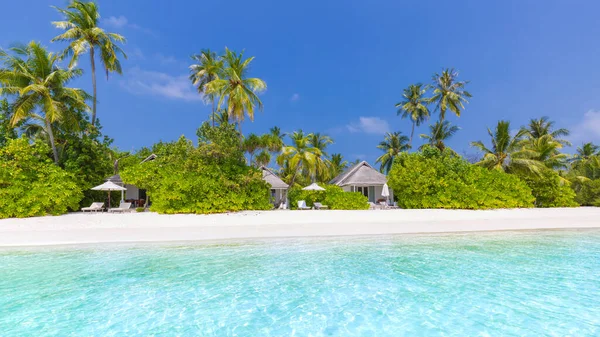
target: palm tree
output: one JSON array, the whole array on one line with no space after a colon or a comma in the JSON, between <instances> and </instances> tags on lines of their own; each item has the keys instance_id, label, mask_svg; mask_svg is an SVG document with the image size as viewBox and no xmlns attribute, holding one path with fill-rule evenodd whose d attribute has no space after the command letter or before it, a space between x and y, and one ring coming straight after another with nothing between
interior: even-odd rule
<instances>
[{"instance_id":1,"label":"palm tree","mask_svg":"<svg viewBox=\"0 0 600 337\"><path fill-rule=\"evenodd\" d=\"M264 143L263 139L259 136L253 133L252 133L245 137L242 143L242 146L245 151L248 152L249 156L249 161L248 161L251 165L253 162L253 157L256 151L260 150L264 147Z\"/></svg>"},{"instance_id":2,"label":"palm tree","mask_svg":"<svg viewBox=\"0 0 600 337\"><path fill-rule=\"evenodd\" d=\"M276 160L281 167L287 165L288 169L292 170L292 176L290 180L290 186L294 185L298 172L306 172L308 176L314 176L318 164L319 158L322 154L318 148L312 147L310 142L311 134L305 135L302 130L295 131L289 136L292 141L292 145L284 146L281 153Z\"/></svg>"},{"instance_id":3,"label":"palm tree","mask_svg":"<svg viewBox=\"0 0 600 337\"><path fill-rule=\"evenodd\" d=\"M55 142L53 128L59 123L67 127L75 128L77 120L72 115L74 110L85 110L90 109L84 101L90 96L81 89L69 88L65 86L68 82L82 74L81 69L62 69L57 64L59 59L57 55L49 52L37 42L32 41L27 46L19 46L11 48L15 56L11 56L5 52L0 50L0 59L6 67L0 70L0 95L17 95L12 105L12 115L11 124L14 126L23 121L36 124L41 123L37 128L38 132L42 129L47 136L53 152L54 161L58 164L58 153Z\"/></svg>"},{"instance_id":4,"label":"palm tree","mask_svg":"<svg viewBox=\"0 0 600 337\"><path fill-rule=\"evenodd\" d=\"M536 171L540 166L538 161L527 158L522 150L521 144L525 131L521 130L514 136L510 136L510 122L506 121L499 121L494 131L488 129L488 133L490 137L492 146L491 149L485 146L482 141L471 142L471 146L476 148L484 153L483 159L475 164L491 169L505 171L515 171L519 170L530 171Z\"/></svg>"},{"instance_id":5,"label":"palm tree","mask_svg":"<svg viewBox=\"0 0 600 337\"><path fill-rule=\"evenodd\" d=\"M555 122L550 120L547 116L545 116L538 119L531 119L527 127L522 128L525 132L525 136L529 139L539 139L545 136L547 136L563 145L568 146L572 145L567 141L561 138L561 137L570 135L569 129L562 128L554 130L554 126Z\"/></svg>"},{"instance_id":6,"label":"palm tree","mask_svg":"<svg viewBox=\"0 0 600 337\"><path fill-rule=\"evenodd\" d=\"M564 146L559 141L553 138L549 133L538 138L530 139L524 142L523 152L530 158L538 161L544 164L547 168L554 169L566 168L568 156L566 154L560 153L560 149Z\"/></svg>"},{"instance_id":7,"label":"palm tree","mask_svg":"<svg viewBox=\"0 0 600 337\"><path fill-rule=\"evenodd\" d=\"M452 137L460 128L457 126L451 126L451 123L448 121L439 121L434 124L429 126L430 130L430 135L422 134L421 133L420 137L427 140L428 144L437 148L442 151L446 148L445 143L448 139ZM423 146L420 147L423 148Z\"/></svg>"},{"instance_id":8,"label":"palm tree","mask_svg":"<svg viewBox=\"0 0 600 337\"><path fill-rule=\"evenodd\" d=\"M330 180L334 178L340 174L345 170L346 170L348 166L348 162L344 160L343 159L342 155L338 153L333 153L329 161L329 176Z\"/></svg>"},{"instance_id":9,"label":"palm tree","mask_svg":"<svg viewBox=\"0 0 600 337\"><path fill-rule=\"evenodd\" d=\"M318 133L313 133L309 135L309 140L312 147L316 148L320 151L320 155L317 156L317 164L316 168L315 177L321 182L327 180L327 171L328 161L327 159L328 155L326 151L327 146L333 143L333 140L329 136Z\"/></svg>"},{"instance_id":10,"label":"palm tree","mask_svg":"<svg viewBox=\"0 0 600 337\"><path fill-rule=\"evenodd\" d=\"M190 65L190 74L189 78L192 82L193 85L197 86L198 93L203 94L212 103L212 113L215 114L215 93L206 93L206 85L214 80L219 78L219 74L223 72L223 62L217 55L217 54L208 49L204 49L200 54L193 55L191 59L198 63ZM214 118L213 120L213 127L214 125Z\"/></svg>"},{"instance_id":11,"label":"palm tree","mask_svg":"<svg viewBox=\"0 0 600 337\"><path fill-rule=\"evenodd\" d=\"M224 64L221 77L215 79L205 85L204 91L206 94L219 96L218 107L220 107L227 98L227 111L230 117L236 120L241 133L241 123L246 115L253 121L255 105L261 110L263 105L257 94L267 89L265 82L259 78L247 78L250 64L254 57L243 60L243 52L238 54L226 48L224 57L222 57Z\"/></svg>"},{"instance_id":12,"label":"palm tree","mask_svg":"<svg viewBox=\"0 0 600 337\"><path fill-rule=\"evenodd\" d=\"M269 164L271 160L271 156L270 152L264 150L262 151L256 155L254 165L255 163L256 167L260 167L265 166L265 167Z\"/></svg>"},{"instance_id":13,"label":"palm tree","mask_svg":"<svg viewBox=\"0 0 600 337\"><path fill-rule=\"evenodd\" d=\"M264 145L266 149L273 153L280 152L284 144L283 139L284 135L281 131L279 127L276 126L271 128L269 133L262 135Z\"/></svg>"},{"instance_id":14,"label":"palm tree","mask_svg":"<svg viewBox=\"0 0 600 337\"><path fill-rule=\"evenodd\" d=\"M223 109L217 109L216 111L211 114L211 119L213 126L218 125L218 126L228 124L230 123L229 118L229 114Z\"/></svg>"},{"instance_id":15,"label":"palm tree","mask_svg":"<svg viewBox=\"0 0 600 337\"><path fill-rule=\"evenodd\" d=\"M410 149L410 145L408 145L409 138L405 136L400 132L395 132L391 133L387 132L383 141L376 147L380 149L385 153L376 159L376 163L380 163L380 171L387 174L391 168L394 160L400 152L407 151Z\"/></svg>"},{"instance_id":16,"label":"palm tree","mask_svg":"<svg viewBox=\"0 0 600 337\"><path fill-rule=\"evenodd\" d=\"M473 97L470 93L464 89L468 82L469 81L457 81L458 72L453 69L444 69L441 74L436 73L433 77L433 96L428 101L436 104L436 111L439 111L440 115L440 121L445 120L445 114L448 109L460 117L461 109L464 109L464 103L468 103L467 98Z\"/></svg>"},{"instance_id":17,"label":"palm tree","mask_svg":"<svg viewBox=\"0 0 600 337\"><path fill-rule=\"evenodd\" d=\"M122 68L118 56L122 55L126 60L127 56L124 52L116 43L125 43L125 38L121 35L114 33L108 33L98 26L98 22L100 17L96 3L92 1L86 2L79 0L73 0L66 9L54 8L65 16L65 21L59 21L51 23L56 27L65 30L64 33L53 38L52 41L68 41L69 45L63 53L63 57L70 56L71 59L69 65L70 68L74 67L80 55L84 54L89 51L91 64L93 91L93 102L91 123L94 127L97 114L97 99L95 53L97 48L100 56L100 60L103 65L107 78L110 72L115 72L122 75Z\"/></svg>"},{"instance_id":18,"label":"palm tree","mask_svg":"<svg viewBox=\"0 0 600 337\"><path fill-rule=\"evenodd\" d=\"M423 88L422 84L417 84L415 85L411 85L403 91L403 100L395 105L398 110L398 115L402 114L402 118L410 118L412 121L412 126L409 145L412 149L412 144L415 126L420 126L425 120L429 118L430 113L427 105L429 100L423 96L428 89Z\"/></svg>"},{"instance_id":19,"label":"palm tree","mask_svg":"<svg viewBox=\"0 0 600 337\"><path fill-rule=\"evenodd\" d=\"M596 155L600 155L600 147L590 142L582 144L582 146L577 148L577 152L571 159L571 161L575 167L588 160L592 157Z\"/></svg>"}]
</instances>

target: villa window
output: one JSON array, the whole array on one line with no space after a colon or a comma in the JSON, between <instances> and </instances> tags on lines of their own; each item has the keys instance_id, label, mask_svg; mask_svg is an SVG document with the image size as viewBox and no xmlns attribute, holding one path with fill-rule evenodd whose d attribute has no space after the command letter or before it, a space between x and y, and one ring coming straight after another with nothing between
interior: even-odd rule
<instances>
[{"instance_id":1,"label":"villa window","mask_svg":"<svg viewBox=\"0 0 600 337\"><path fill-rule=\"evenodd\" d=\"M368 198L369 196L369 188L365 186L357 186L356 188L355 186L355 191L361 193Z\"/></svg>"}]
</instances>

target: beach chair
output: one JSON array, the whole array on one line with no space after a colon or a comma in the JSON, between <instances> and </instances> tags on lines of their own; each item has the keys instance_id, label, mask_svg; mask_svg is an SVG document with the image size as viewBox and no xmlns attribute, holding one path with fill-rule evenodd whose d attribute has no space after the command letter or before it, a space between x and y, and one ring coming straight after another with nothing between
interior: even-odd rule
<instances>
[{"instance_id":1,"label":"beach chair","mask_svg":"<svg viewBox=\"0 0 600 337\"><path fill-rule=\"evenodd\" d=\"M112 213L117 212L123 212L130 211L132 203L127 203L123 202L122 204L121 202L118 208L110 208L108 211Z\"/></svg>"},{"instance_id":2,"label":"beach chair","mask_svg":"<svg viewBox=\"0 0 600 337\"><path fill-rule=\"evenodd\" d=\"M328 209L328 206L327 205L323 205L319 202L314 202L313 204L315 209L319 210L324 209Z\"/></svg>"},{"instance_id":3,"label":"beach chair","mask_svg":"<svg viewBox=\"0 0 600 337\"><path fill-rule=\"evenodd\" d=\"M307 206L305 200L301 200L299 201L298 202L298 209L301 210L309 210L312 208L308 207Z\"/></svg>"},{"instance_id":4,"label":"beach chair","mask_svg":"<svg viewBox=\"0 0 600 337\"><path fill-rule=\"evenodd\" d=\"M85 207L81 208L81 211L86 212L95 212L102 211L104 208L104 203L102 202L93 202L89 207Z\"/></svg>"},{"instance_id":5,"label":"beach chair","mask_svg":"<svg viewBox=\"0 0 600 337\"><path fill-rule=\"evenodd\" d=\"M372 210L378 210L382 209L381 205L376 204L372 202L368 202L369 206L369 209Z\"/></svg>"}]
</instances>

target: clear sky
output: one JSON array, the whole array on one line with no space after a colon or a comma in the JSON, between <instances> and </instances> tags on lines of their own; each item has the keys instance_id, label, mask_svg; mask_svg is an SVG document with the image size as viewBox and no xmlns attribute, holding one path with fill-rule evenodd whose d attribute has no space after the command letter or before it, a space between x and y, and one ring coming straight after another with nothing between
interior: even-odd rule
<instances>
[{"instance_id":1,"label":"clear sky","mask_svg":"<svg viewBox=\"0 0 600 337\"><path fill-rule=\"evenodd\" d=\"M285 131L325 132L335 139L330 152L340 152L349 160L360 158L373 162L380 152L376 147L386 130L410 133L410 122L397 117L394 104L400 100L402 89L412 83L430 83L432 74L447 66L459 69L461 80L471 80L467 89L474 95L462 116L448 118L463 129L448 144L459 152L475 152L467 145L472 140L487 139L486 128L501 119L509 119L515 129L530 119L546 115L573 132L571 139L577 145L584 141L600 141L600 25L598 19L600 1L479 1L210 1L185 0L169 1L127 0L99 0L103 28L126 35L128 41L125 48L130 58L124 62L124 76L112 75L108 81L99 71L99 117L107 134L115 139L115 145L124 150L137 149L160 140L174 140L183 134L195 140L195 130L208 115L210 108L202 102L187 79L190 56L204 48L222 51L225 46L255 56L250 75L266 80L269 89L261 96L265 111L256 114L255 122L244 124L244 132L265 132L275 124ZM42 41L53 51L63 47L48 41L60 32L49 21L62 19L49 5L66 6L66 0L1 1L0 47L5 48L14 42ZM89 58L85 57L79 63L87 73L73 84L91 91ZM416 132L426 132L426 126Z\"/></svg>"}]
</instances>

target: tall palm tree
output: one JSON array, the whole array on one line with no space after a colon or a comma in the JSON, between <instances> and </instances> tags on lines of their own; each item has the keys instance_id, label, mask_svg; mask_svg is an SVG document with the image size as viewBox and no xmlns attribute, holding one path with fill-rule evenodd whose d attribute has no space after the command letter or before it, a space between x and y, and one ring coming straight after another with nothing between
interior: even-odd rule
<instances>
[{"instance_id":1,"label":"tall palm tree","mask_svg":"<svg viewBox=\"0 0 600 337\"><path fill-rule=\"evenodd\" d=\"M461 129L457 126L452 126L449 121L439 121L434 124L429 126L430 130L430 134L421 134L420 137L427 140L428 144L437 148L442 151L446 148L445 143L448 139L452 137L456 132Z\"/></svg>"},{"instance_id":2,"label":"tall palm tree","mask_svg":"<svg viewBox=\"0 0 600 337\"><path fill-rule=\"evenodd\" d=\"M229 115L226 110L222 109L217 109L216 111L211 114L211 119L213 126L218 125L222 125L231 123L230 122Z\"/></svg>"},{"instance_id":3,"label":"tall palm tree","mask_svg":"<svg viewBox=\"0 0 600 337\"><path fill-rule=\"evenodd\" d=\"M559 169L567 166L568 155L559 152L563 145L559 141L553 138L549 133L538 138L530 139L524 142L523 152L530 158L544 164L547 168L554 169Z\"/></svg>"},{"instance_id":4,"label":"tall palm tree","mask_svg":"<svg viewBox=\"0 0 600 337\"><path fill-rule=\"evenodd\" d=\"M215 114L215 103L216 93L206 93L206 85L214 80L219 78L219 74L223 72L223 62L217 54L209 49L205 49L199 54L193 55L191 59L198 63L190 65L190 74L189 78L192 82L193 85L197 86L198 93L202 94L212 103L212 113ZM214 119L213 121L213 127L214 125Z\"/></svg>"},{"instance_id":5,"label":"tall palm tree","mask_svg":"<svg viewBox=\"0 0 600 337\"><path fill-rule=\"evenodd\" d=\"M319 149L320 153L317 158L317 165L315 174L315 178L322 182L327 180L328 155L326 151L327 146L333 143L333 140L329 136L318 133L313 133L309 135L310 143L312 147Z\"/></svg>"},{"instance_id":6,"label":"tall palm tree","mask_svg":"<svg viewBox=\"0 0 600 337\"><path fill-rule=\"evenodd\" d=\"M255 166L258 167L265 166L265 167L269 164L271 160L271 156L270 152L269 152L265 150L262 151L256 155L254 162Z\"/></svg>"},{"instance_id":7,"label":"tall palm tree","mask_svg":"<svg viewBox=\"0 0 600 337\"><path fill-rule=\"evenodd\" d=\"M242 143L242 147L249 155L249 161L247 161L251 164L253 163L253 159L255 152L263 148L264 147L264 143L263 139L259 136L253 133L252 133L245 137Z\"/></svg>"},{"instance_id":8,"label":"tall palm tree","mask_svg":"<svg viewBox=\"0 0 600 337\"><path fill-rule=\"evenodd\" d=\"M525 132L525 136L529 139L538 139L547 136L563 145L568 146L572 145L568 141L561 138L570 134L569 130L564 128L554 129L555 122L550 120L547 116L545 116L538 119L531 119L527 127L522 128Z\"/></svg>"},{"instance_id":9,"label":"tall palm tree","mask_svg":"<svg viewBox=\"0 0 600 337\"><path fill-rule=\"evenodd\" d=\"M435 103L436 105L435 110L440 112L440 121L444 121L446 112L448 109L453 112L459 117L463 108L464 110L464 103L468 103L468 98L473 97L470 93L464 89L468 82L469 81L458 81L458 72L453 69L444 69L441 74L436 73L433 77L433 95L429 100L430 103Z\"/></svg>"},{"instance_id":10,"label":"tall palm tree","mask_svg":"<svg viewBox=\"0 0 600 337\"><path fill-rule=\"evenodd\" d=\"M410 145L408 145L409 138L405 136L400 132L396 132L390 133L388 132L385 136L384 141L380 142L380 143L377 147L385 153L376 159L376 163L380 163L380 171L387 174L391 168L394 160L400 152L407 151L410 149Z\"/></svg>"},{"instance_id":11,"label":"tall palm tree","mask_svg":"<svg viewBox=\"0 0 600 337\"><path fill-rule=\"evenodd\" d=\"M330 180L334 178L340 174L345 170L346 170L348 166L348 162L343 159L342 155L338 153L333 153L329 161L329 176Z\"/></svg>"},{"instance_id":12,"label":"tall palm tree","mask_svg":"<svg viewBox=\"0 0 600 337\"><path fill-rule=\"evenodd\" d=\"M86 2L79 0L74 0L64 9L53 7L58 11L65 16L65 21L51 22L56 27L65 30L65 32L53 38L52 41L63 41L70 42L62 56L71 58L69 64L70 68L74 67L79 57L89 51L90 57L92 75L93 93L93 102L91 123L94 127L97 114L97 96L95 57L96 49L99 53L100 59L108 79L109 72L115 72L122 75L122 67L119 59L119 55L126 59L127 57L123 50L116 43L124 43L125 39L122 35L106 32L98 26L100 15L96 3L92 1Z\"/></svg>"},{"instance_id":13,"label":"tall palm tree","mask_svg":"<svg viewBox=\"0 0 600 337\"><path fill-rule=\"evenodd\" d=\"M280 155L278 156L277 161L280 166L288 165L288 166L292 171L292 176L290 180L290 186L294 185L297 176L299 172L306 172L308 176L314 176L318 164L319 158L322 154L318 148L312 147L310 142L311 134L304 134L303 130L299 130L294 132L289 136L292 141L292 144L288 146L284 146Z\"/></svg>"},{"instance_id":14,"label":"tall palm tree","mask_svg":"<svg viewBox=\"0 0 600 337\"><path fill-rule=\"evenodd\" d=\"M279 127L276 126L271 128L269 133L267 133L262 136L264 145L267 150L274 153L276 152L280 152L284 144L283 139L284 135L281 131Z\"/></svg>"},{"instance_id":15,"label":"tall palm tree","mask_svg":"<svg viewBox=\"0 0 600 337\"><path fill-rule=\"evenodd\" d=\"M403 100L395 105L398 110L398 115L402 115L402 118L410 118L412 122L412 126L409 145L412 149L412 143L414 134L415 126L420 126L425 120L429 118L430 113L428 107L428 99L424 97L427 90L422 84L417 84L415 85L411 85L403 91Z\"/></svg>"},{"instance_id":16,"label":"tall palm tree","mask_svg":"<svg viewBox=\"0 0 600 337\"><path fill-rule=\"evenodd\" d=\"M222 58L224 63L222 72L222 76L210 82L205 85L205 93L218 96L219 100L217 106L219 107L226 101L227 110L230 117L236 120L241 133L241 123L246 115L253 121L255 105L262 111L263 104L257 94L265 90L267 86L265 82L259 78L251 78L247 77L250 65L254 57L251 57L244 60L242 52L238 54L226 48L225 53Z\"/></svg>"},{"instance_id":17,"label":"tall palm tree","mask_svg":"<svg viewBox=\"0 0 600 337\"><path fill-rule=\"evenodd\" d=\"M571 159L571 161L575 167L588 160L592 157L596 155L600 155L600 147L590 142L584 143L581 147L577 147L577 151L575 155Z\"/></svg>"},{"instance_id":18,"label":"tall palm tree","mask_svg":"<svg viewBox=\"0 0 600 337\"><path fill-rule=\"evenodd\" d=\"M510 122L500 120L497 124L495 130L488 129L492 146L490 150L482 141L471 142L471 146L476 148L484 153L483 159L475 164L491 169L505 171L515 171L519 170L530 171L537 171L540 166L539 162L529 158L523 153L521 144L525 131L521 130L514 136L510 136Z\"/></svg>"},{"instance_id":19,"label":"tall palm tree","mask_svg":"<svg viewBox=\"0 0 600 337\"><path fill-rule=\"evenodd\" d=\"M58 164L58 153L55 142L53 128L58 124L74 128L76 120L72 115L74 110L85 110L90 109L84 101L90 96L82 90L66 87L69 81L83 74L80 69L62 69L57 65L59 57L55 54L47 52L45 48L37 42L32 41L27 46L17 46L10 49L15 55L13 57L4 51L0 50L0 59L4 64L4 68L0 70L0 95L11 95L16 97L12 105L12 115L11 124L14 126L23 121L36 124L41 123L38 129L42 128L47 136L53 152L54 161Z\"/></svg>"}]
</instances>

